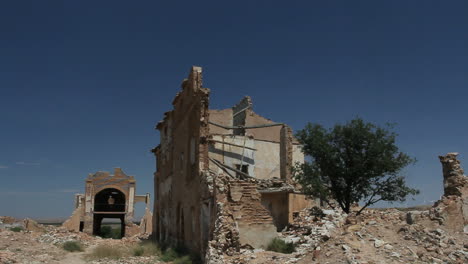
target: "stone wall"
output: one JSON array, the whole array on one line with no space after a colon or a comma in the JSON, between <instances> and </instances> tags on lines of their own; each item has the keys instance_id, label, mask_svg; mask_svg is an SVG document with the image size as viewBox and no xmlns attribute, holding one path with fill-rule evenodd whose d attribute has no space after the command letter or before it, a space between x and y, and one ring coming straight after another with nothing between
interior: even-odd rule
<instances>
[{"instance_id":1,"label":"stone wall","mask_svg":"<svg viewBox=\"0 0 468 264\"><path fill-rule=\"evenodd\" d=\"M443 170L444 190L444 196L454 195L462 197L468 197L468 181L460 164L460 161L457 159L458 153L449 153L443 156L439 156L440 162L441 160Z\"/></svg>"},{"instance_id":2,"label":"stone wall","mask_svg":"<svg viewBox=\"0 0 468 264\"><path fill-rule=\"evenodd\" d=\"M182 82L182 91L178 92L173 102L173 109L165 113L164 118L156 127L160 132L160 144L152 150L156 157L154 218L153 225L154 229L153 236L158 242L175 246L184 246L193 252L200 253L207 263L216 263L225 254L239 250L241 246L264 247L277 235L273 216L281 215L283 226L287 224L291 214L290 206L296 209L305 203L290 205L288 193L294 191L292 184L287 183L288 187L281 190L285 198L282 206L275 206L275 214L264 206L259 190L270 187L279 188L287 182L279 177L290 180L290 169L294 162L303 162L304 158L290 128L262 117L253 112L251 98L246 96L234 107L222 110L208 110L209 90L202 87L202 73L200 67L192 67L189 77Z\"/></svg>"},{"instance_id":3,"label":"stone wall","mask_svg":"<svg viewBox=\"0 0 468 264\"><path fill-rule=\"evenodd\" d=\"M442 164L443 171L444 195L441 200L437 202L431 211L431 217L437 220L451 230L455 232L463 232L468 233L468 178L461 167L460 162L457 158L458 153L450 153L439 157Z\"/></svg>"},{"instance_id":4,"label":"stone wall","mask_svg":"<svg viewBox=\"0 0 468 264\"><path fill-rule=\"evenodd\" d=\"M182 90L176 96L173 102L173 110L166 113L163 121L159 122L156 128L160 131L160 145L152 151L156 154L157 170L155 174L155 188L154 217L153 225L155 229L154 238L160 242L175 245L184 246L194 252L202 252L204 243L201 229L204 219L201 219L204 196L200 186L202 175L201 171L208 168L208 148L206 139L208 127L208 101L209 89L202 88L202 76L200 67L192 67L189 76L182 82Z\"/></svg>"}]
</instances>

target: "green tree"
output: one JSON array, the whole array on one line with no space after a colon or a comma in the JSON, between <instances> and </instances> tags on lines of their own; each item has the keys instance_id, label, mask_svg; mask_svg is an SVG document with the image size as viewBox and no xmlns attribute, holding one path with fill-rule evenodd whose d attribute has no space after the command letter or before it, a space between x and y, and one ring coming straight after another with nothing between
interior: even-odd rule
<instances>
[{"instance_id":1,"label":"green tree","mask_svg":"<svg viewBox=\"0 0 468 264\"><path fill-rule=\"evenodd\" d=\"M345 212L349 213L353 203L363 201L364 205L358 214L365 208L379 201L401 202L405 201L408 195L417 195L419 191L406 186L404 177L400 175L401 170L408 165L417 161L404 153L400 152L395 143L396 133L392 132L393 125L389 124L385 127L380 127L374 124L365 122L359 117L343 125L338 124L328 130L320 125L308 123L304 129L297 132L296 136L303 145L303 151L306 156L310 157L310 161L303 164L297 164L294 170L294 177L302 186L305 194L318 197L327 202L334 199Z\"/></svg>"}]
</instances>

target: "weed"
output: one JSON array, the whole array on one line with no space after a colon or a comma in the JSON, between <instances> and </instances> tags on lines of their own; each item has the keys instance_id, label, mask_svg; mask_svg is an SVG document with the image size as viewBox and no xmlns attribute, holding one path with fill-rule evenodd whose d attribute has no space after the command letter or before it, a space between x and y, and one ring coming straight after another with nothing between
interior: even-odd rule
<instances>
[{"instance_id":1,"label":"weed","mask_svg":"<svg viewBox=\"0 0 468 264\"><path fill-rule=\"evenodd\" d=\"M143 256L144 252L144 248L140 245L136 246L135 246L132 251L133 251L133 256Z\"/></svg>"},{"instance_id":2,"label":"weed","mask_svg":"<svg viewBox=\"0 0 468 264\"><path fill-rule=\"evenodd\" d=\"M160 256L161 254L161 250L157 244L150 242L143 242L139 244L132 248L132 252L134 256L153 256L155 255Z\"/></svg>"},{"instance_id":3,"label":"weed","mask_svg":"<svg viewBox=\"0 0 468 264\"><path fill-rule=\"evenodd\" d=\"M63 249L70 252L76 252L83 251L83 247L80 242L76 241L66 241L62 246Z\"/></svg>"},{"instance_id":4,"label":"weed","mask_svg":"<svg viewBox=\"0 0 468 264\"><path fill-rule=\"evenodd\" d=\"M113 227L108 225L104 225L103 227L102 225L99 235L100 237L104 238L121 239L121 232L120 227L114 228Z\"/></svg>"},{"instance_id":5,"label":"weed","mask_svg":"<svg viewBox=\"0 0 468 264\"><path fill-rule=\"evenodd\" d=\"M175 259L173 263L176 264L192 264L192 261L190 257L188 256L182 256L184 257L180 257L176 259Z\"/></svg>"},{"instance_id":6,"label":"weed","mask_svg":"<svg viewBox=\"0 0 468 264\"><path fill-rule=\"evenodd\" d=\"M162 255L161 258L162 261L167 262L173 261L179 257L179 254L172 248L168 248L170 249L165 250Z\"/></svg>"},{"instance_id":7,"label":"weed","mask_svg":"<svg viewBox=\"0 0 468 264\"><path fill-rule=\"evenodd\" d=\"M293 242L288 243L279 238L274 238L269 244L267 247L268 252L269 251L273 251L282 253L289 254L295 251L295 246Z\"/></svg>"},{"instance_id":8,"label":"weed","mask_svg":"<svg viewBox=\"0 0 468 264\"><path fill-rule=\"evenodd\" d=\"M101 259L105 258L114 259L118 259L122 257L125 250L121 248L113 246L105 245L100 245L95 248L89 256L92 259Z\"/></svg>"},{"instance_id":9,"label":"weed","mask_svg":"<svg viewBox=\"0 0 468 264\"><path fill-rule=\"evenodd\" d=\"M22 227L16 226L18 227L14 227L10 228L10 231L16 232L20 232L24 230Z\"/></svg>"}]
</instances>

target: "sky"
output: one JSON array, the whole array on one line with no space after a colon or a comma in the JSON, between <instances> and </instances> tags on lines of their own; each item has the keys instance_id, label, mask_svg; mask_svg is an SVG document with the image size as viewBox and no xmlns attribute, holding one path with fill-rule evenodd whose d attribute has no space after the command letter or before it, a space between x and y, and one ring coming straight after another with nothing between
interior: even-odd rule
<instances>
[{"instance_id":1,"label":"sky","mask_svg":"<svg viewBox=\"0 0 468 264\"><path fill-rule=\"evenodd\" d=\"M171 102L192 65L203 66L204 86L211 89L210 107L216 109L229 108L246 95L251 95L256 113L276 121L289 124L296 130L303 128L307 122L319 123L327 127L358 117L382 125L388 122L396 122L397 143L401 150L419 161L403 171L409 185L420 189L421 194L401 206L432 203L442 195L442 171L438 156L450 152L460 152L461 164L468 168L468 1L374 1L83 1L17 1L0 2L0 215L40 218L66 217L72 213L74 194L84 192L84 181L88 174L120 167L128 174L137 177L137 194L153 193L153 174L155 170L155 158L149 150L159 144L159 135L154 127L172 107ZM144 205L139 204L137 214L141 214Z\"/></svg>"}]
</instances>

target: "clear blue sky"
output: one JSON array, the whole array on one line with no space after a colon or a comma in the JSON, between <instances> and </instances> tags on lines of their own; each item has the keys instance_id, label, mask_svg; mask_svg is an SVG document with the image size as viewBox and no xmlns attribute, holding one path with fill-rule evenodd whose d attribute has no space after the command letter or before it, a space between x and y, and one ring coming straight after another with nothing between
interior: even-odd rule
<instances>
[{"instance_id":1,"label":"clear blue sky","mask_svg":"<svg viewBox=\"0 0 468 264\"><path fill-rule=\"evenodd\" d=\"M228 108L245 95L252 96L255 111L275 121L288 123L297 131L309 121L329 126L358 116L375 123L396 122L400 149L419 159L417 164L405 170L410 185L420 189L421 193L412 204L421 204L438 199L442 192L442 171L437 156L452 151L460 151L462 163L468 170L468 1L134 1L1 1L0 11L0 215L40 217L62 217L71 214L74 192L83 192L85 176L99 170L110 171L119 166L128 174L137 176L137 193L153 192L153 176L155 161L149 150L160 142L154 126L171 107L171 102L192 64L204 67L204 85L212 90L210 103L212 108Z\"/></svg>"}]
</instances>

